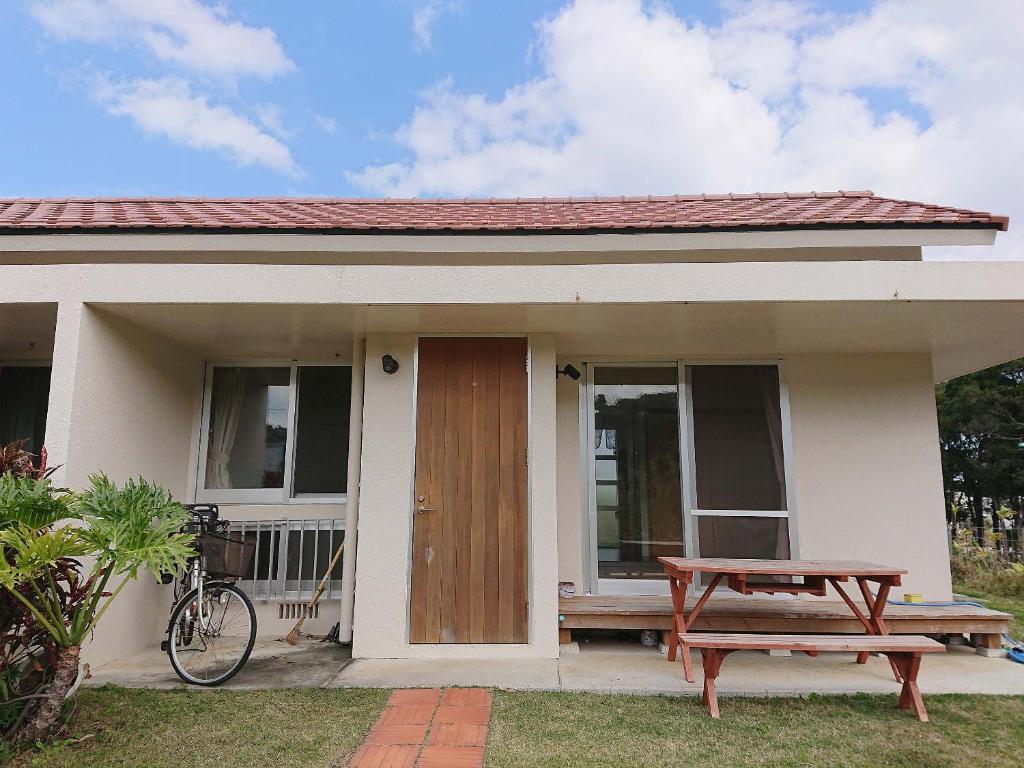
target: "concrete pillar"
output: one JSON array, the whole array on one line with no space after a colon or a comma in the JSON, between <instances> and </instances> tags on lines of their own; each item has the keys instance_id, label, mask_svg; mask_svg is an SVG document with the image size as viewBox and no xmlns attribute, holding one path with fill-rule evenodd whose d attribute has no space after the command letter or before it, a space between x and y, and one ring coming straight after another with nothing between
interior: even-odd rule
<instances>
[{"instance_id":1,"label":"concrete pillar","mask_svg":"<svg viewBox=\"0 0 1024 768\"><path fill-rule=\"evenodd\" d=\"M359 545L355 556L356 586L354 613L353 657L399 657L407 655L412 486L413 482L415 366L416 337L412 334L371 334L366 337L363 434L360 476L358 535ZM391 354L401 367L393 376L383 373L380 363L382 354Z\"/></svg>"},{"instance_id":2,"label":"concrete pillar","mask_svg":"<svg viewBox=\"0 0 1024 768\"><path fill-rule=\"evenodd\" d=\"M365 371L365 339L358 335L353 338L352 365L352 397L350 421L346 503L345 554L343 558L341 613L339 636L340 642L348 642L352 640L357 541L358 535L358 515L362 443L363 399Z\"/></svg>"},{"instance_id":3,"label":"concrete pillar","mask_svg":"<svg viewBox=\"0 0 1024 768\"><path fill-rule=\"evenodd\" d=\"M531 575L530 634L533 655L554 658L558 657L558 598L557 594L559 554L557 516L556 407L556 344L554 334L534 334L529 337L530 373L529 473L530 492L530 571Z\"/></svg>"},{"instance_id":4,"label":"concrete pillar","mask_svg":"<svg viewBox=\"0 0 1024 768\"><path fill-rule=\"evenodd\" d=\"M200 359L167 339L150 334L125 321L83 304L61 304L58 310L46 443L52 463L63 465L55 477L58 483L74 488L87 487L89 475L102 471L117 483L138 475L167 487L176 498L186 499L189 462L195 461L190 446L202 393L203 367ZM85 659L94 665L128 657L156 646L165 631L172 593L147 573L125 588L98 626L93 640L84 649Z\"/></svg>"}]
</instances>

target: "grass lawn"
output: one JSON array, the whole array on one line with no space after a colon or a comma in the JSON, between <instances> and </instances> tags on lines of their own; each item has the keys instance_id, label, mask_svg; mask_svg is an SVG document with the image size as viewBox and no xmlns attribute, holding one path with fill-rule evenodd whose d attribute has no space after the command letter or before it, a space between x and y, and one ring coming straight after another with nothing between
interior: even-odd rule
<instances>
[{"instance_id":1,"label":"grass lawn","mask_svg":"<svg viewBox=\"0 0 1024 768\"><path fill-rule=\"evenodd\" d=\"M489 768L536 767L580 768L682 766L686 768L764 766L826 766L830 768L910 766L1021 766L1024 753L1024 697L925 696L932 723L924 724L896 709L896 696L818 697L810 699L779 699L721 698L722 718L715 722L706 715L697 698L645 697L558 693L495 693L486 763Z\"/></svg>"},{"instance_id":2,"label":"grass lawn","mask_svg":"<svg viewBox=\"0 0 1024 768\"><path fill-rule=\"evenodd\" d=\"M932 722L926 725L895 709L895 696L819 697L808 699L722 699L723 717L717 723L706 716L697 699L561 693L525 693L497 691L494 696L486 763L491 768L546 766L569 768L676 766L823 766L842 768L857 766L1019 766L1024 745L1024 698L969 696L926 696ZM205 768L342 766L377 717L389 695L385 690L155 691L107 688L83 690L71 719L69 738L80 740L21 755L13 761L14 768L155 768L187 766Z\"/></svg>"},{"instance_id":3,"label":"grass lawn","mask_svg":"<svg viewBox=\"0 0 1024 768\"><path fill-rule=\"evenodd\" d=\"M277 768L340 766L358 746L386 703L390 691L375 689L303 689L259 691L162 691L106 687L81 691L66 739L83 741L53 746L16 758L12 768L183 768L249 768L268 765ZM0 765L5 763L0 750Z\"/></svg>"},{"instance_id":4,"label":"grass lawn","mask_svg":"<svg viewBox=\"0 0 1024 768\"><path fill-rule=\"evenodd\" d=\"M954 592L977 599L991 609L1011 613L1014 617L1010 624L1010 635L1017 640L1024 640L1024 598L991 594L986 592L977 590L966 584L960 583L954 583Z\"/></svg>"}]
</instances>

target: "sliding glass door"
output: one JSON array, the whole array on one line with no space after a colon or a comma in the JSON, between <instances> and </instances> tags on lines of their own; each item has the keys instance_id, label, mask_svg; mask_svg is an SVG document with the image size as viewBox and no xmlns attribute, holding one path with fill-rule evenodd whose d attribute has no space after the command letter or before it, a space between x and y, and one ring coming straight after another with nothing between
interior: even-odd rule
<instances>
[{"instance_id":1,"label":"sliding glass door","mask_svg":"<svg viewBox=\"0 0 1024 768\"><path fill-rule=\"evenodd\" d=\"M681 506L679 423L679 394L677 368L673 365L597 366L592 368L589 388L593 405L589 444L592 470L593 536L596 547L596 568L599 579L658 579L661 570L656 557L681 555L684 551Z\"/></svg>"},{"instance_id":2,"label":"sliding glass door","mask_svg":"<svg viewBox=\"0 0 1024 768\"><path fill-rule=\"evenodd\" d=\"M663 593L667 589L657 557L683 555L717 557L784 559L791 556L784 431L787 408L777 365L745 364L594 364L588 365L588 479L590 494L589 537L591 590L601 593Z\"/></svg>"}]
</instances>

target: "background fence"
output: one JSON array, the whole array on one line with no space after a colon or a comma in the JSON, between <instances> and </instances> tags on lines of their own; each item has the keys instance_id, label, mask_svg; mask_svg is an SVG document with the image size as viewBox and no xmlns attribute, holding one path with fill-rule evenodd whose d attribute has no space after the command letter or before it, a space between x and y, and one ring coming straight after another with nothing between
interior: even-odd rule
<instances>
[{"instance_id":1,"label":"background fence","mask_svg":"<svg viewBox=\"0 0 1024 768\"><path fill-rule=\"evenodd\" d=\"M959 549L968 549L981 550L996 555L1009 562L1024 562L1024 537L1022 529L1013 526L994 530L990 527L975 528L975 527L959 526L955 529L949 525L949 540L951 553Z\"/></svg>"}]
</instances>

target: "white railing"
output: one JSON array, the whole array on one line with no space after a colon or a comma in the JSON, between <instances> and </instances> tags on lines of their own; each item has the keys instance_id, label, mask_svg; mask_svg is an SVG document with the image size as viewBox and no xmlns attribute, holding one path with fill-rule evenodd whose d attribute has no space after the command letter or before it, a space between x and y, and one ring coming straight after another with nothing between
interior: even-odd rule
<instances>
[{"instance_id":1,"label":"white railing","mask_svg":"<svg viewBox=\"0 0 1024 768\"><path fill-rule=\"evenodd\" d=\"M326 570L335 551L344 538L344 519L317 519L289 520L233 521L229 531L241 535L257 545L248 577L239 580L239 584L253 600L281 601L309 599ZM343 554L333 569L323 598L340 597Z\"/></svg>"}]
</instances>

